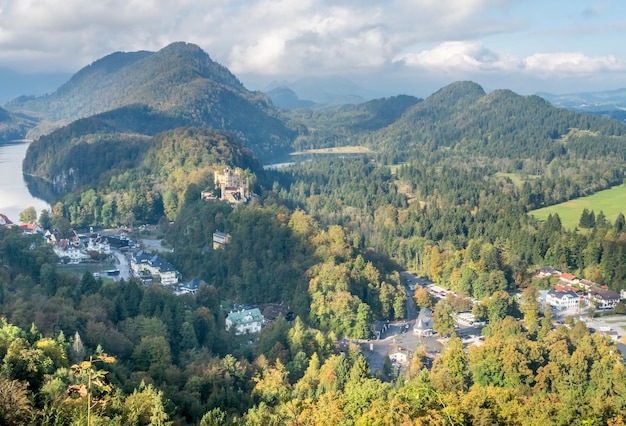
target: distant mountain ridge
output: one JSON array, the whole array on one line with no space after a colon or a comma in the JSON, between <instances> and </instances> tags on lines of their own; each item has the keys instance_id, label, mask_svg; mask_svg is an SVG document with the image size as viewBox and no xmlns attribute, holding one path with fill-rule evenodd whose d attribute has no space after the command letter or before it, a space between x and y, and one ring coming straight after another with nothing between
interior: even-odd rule
<instances>
[{"instance_id":1,"label":"distant mountain ridge","mask_svg":"<svg viewBox=\"0 0 626 426\"><path fill-rule=\"evenodd\" d=\"M9 111L26 113L38 117L49 127L49 122L64 124L82 118L133 105L143 105L170 118L174 127L194 126L207 127L232 131L261 158L287 153L297 132L288 126L285 119L264 93L248 91L238 79L225 67L215 62L198 46L178 41L154 53L144 51L128 53L117 52L103 58L82 69L55 92L41 97L20 97L8 103L6 107ZM41 131L41 126L31 133L36 136L48 132L48 127ZM147 131L153 135L157 131Z\"/></svg>"},{"instance_id":2,"label":"distant mountain ridge","mask_svg":"<svg viewBox=\"0 0 626 426\"><path fill-rule=\"evenodd\" d=\"M406 111L397 122L376 132L372 139L385 146L387 150L406 153L429 152L443 148L491 158L530 159L542 161L576 152L580 155L592 155L585 149L588 144L608 146L622 157L624 153L616 144L624 148L626 126L614 120L610 120L557 108L538 96L521 96L509 90L497 90L486 94L480 85L472 82L456 82L445 87Z\"/></svg>"},{"instance_id":3,"label":"distant mountain ridge","mask_svg":"<svg viewBox=\"0 0 626 426\"><path fill-rule=\"evenodd\" d=\"M269 96L274 104L279 107L288 110L303 108L311 108L317 104L312 101L299 99L298 95L291 89L285 86L280 86L267 91L268 96Z\"/></svg>"},{"instance_id":4,"label":"distant mountain ridge","mask_svg":"<svg viewBox=\"0 0 626 426\"><path fill-rule=\"evenodd\" d=\"M555 106L569 109L574 111L603 116L623 121L626 121L626 87L612 90L592 92L583 92L557 95L545 92L536 93L551 103Z\"/></svg>"},{"instance_id":5,"label":"distant mountain ridge","mask_svg":"<svg viewBox=\"0 0 626 426\"><path fill-rule=\"evenodd\" d=\"M352 105L360 104L379 97L376 93L364 88L345 78L337 76L328 76L324 77L309 77L301 78L291 82L285 81L274 81L265 88L265 92L272 97L273 101L276 89L287 90L291 91L298 99L304 102L312 102L314 106L323 108L331 106Z\"/></svg>"}]
</instances>

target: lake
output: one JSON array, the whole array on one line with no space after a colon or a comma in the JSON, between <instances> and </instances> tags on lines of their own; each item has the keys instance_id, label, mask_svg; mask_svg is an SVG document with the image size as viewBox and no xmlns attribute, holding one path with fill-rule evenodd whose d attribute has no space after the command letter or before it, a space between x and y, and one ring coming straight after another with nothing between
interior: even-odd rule
<instances>
[{"instance_id":1,"label":"lake","mask_svg":"<svg viewBox=\"0 0 626 426\"><path fill-rule=\"evenodd\" d=\"M22 162L25 156L29 144L25 142L4 142L0 141L0 213L5 214L12 222L19 223L19 214L25 209L30 206L34 207L39 215L41 210L50 208L49 204L45 201L32 195L22 173Z\"/></svg>"}]
</instances>

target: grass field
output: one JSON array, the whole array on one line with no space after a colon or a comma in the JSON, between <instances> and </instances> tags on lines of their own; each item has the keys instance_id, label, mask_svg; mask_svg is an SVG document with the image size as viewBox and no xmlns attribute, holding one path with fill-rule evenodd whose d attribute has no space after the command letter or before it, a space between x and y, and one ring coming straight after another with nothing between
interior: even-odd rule
<instances>
[{"instance_id":1,"label":"grass field","mask_svg":"<svg viewBox=\"0 0 626 426\"><path fill-rule=\"evenodd\" d=\"M57 270L61 273L75 276L81 278L85 271L92 273L98 272L103 274L100 275L104 282L114 281L114 279L106 276L104 272L108 270L115 269L115 264L111 263L99 263L95 264L90 264L68 265L59 265Z\"/></svg>"},{"instance_id":2,"label":"grass field","mask_svg":"<svg viewBox=\"0 0 626 426\"><path fill-rule=\"evenodd\" d=\"M556 205L536 210L529 213L540 220L546 220L549 214L558 214L564 227L568 229L572 229L578 225L582 211L586 208L590 211L594 211L596 216L602 210L610 224L614 221L620 212L626 214L626 186L620 185L588 196L575 199Z\"/></svg>"},{"instance_id":3,"label":"grass field","mask_svg":"<svg viewBox=\"0 0 626 426\"><path fill-rule=\"evenodd\" d=\"M497 172L495 175L499 177L503 177L511 179L511 180L516 187L521 188L524 182L527 180L537 179L540 176L536 175L528 175L524 178L519 174L515 173L511 173Z\"/></svg>"},{"instance_id":4,"label":"grass field","mask_svg":"<svg viewBox=\"0 0 626 426\"><path fill-rule=\"evenodd\" d=\"M314 149L299 151L291 153L290 155L295 156L299 155L322 154L372 154L375 152L364 146L345 146L343 147L334 147L328 148Z\"/></svg>"}]
</instances>

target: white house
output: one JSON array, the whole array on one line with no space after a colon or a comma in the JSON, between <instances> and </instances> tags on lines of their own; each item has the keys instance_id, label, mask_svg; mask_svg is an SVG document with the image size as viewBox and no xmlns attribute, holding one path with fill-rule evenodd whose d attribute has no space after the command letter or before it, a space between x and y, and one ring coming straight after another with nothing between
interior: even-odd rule
<instances>
[{"instance_id":1,"label":"white house","mask_svg":"<svg viewBox=\"0 0 626 426\"><path fill-rule=\"evenodd\" d=\"M410 360L411 356L411 352L408 350L404 348L398 346L396 349L389 354L390 361L395 364L405 364Z\"/></svg>"},{"instance_id":2,"label":"white house","mask_svg":"<svg viewBox=\"0 0 626 426\"><path fill-rule=\"evenodd\" d=\"M565 291L549 290L546 296L546 304L554 307L561 310L574 309L579 307L580 298L575 292L571 291Z\"/></svg>"},{"instance_id":3,"label":"white house","mask_svg":"<svg viewBox=\"0 0 626 426\"><path fill-rule=\"evenodd\" d=\"M0 225L10 227L14 223L5 215L0 213Z\"/></svg>"},{"instance_id":4,"label":"white house","mask_svg":"<svg viewBox=\"0 0 626 426\"><path fill-rule=\"evenodd\" d=\"M226 319L225 318L226 331L230 331L234 327L236 335L251 333L256 333L261 331L265 319L258 308L254 308L252 309L242 310L234 312L230 312Z\"/></svg>"},{"instance_id":5,"label":"white house","mask_svg":"<svg viewBox=\"0 0 626 426\"><path fill-rule=\"evenodd\" d=\"M106 254L111 254L111 249L110 245L107 240L99 237L89 237L87 243L87 251L93 251Z\"/></svg>"},{"instance_id":6,"label":"white house","mask_svg":"<svg viewBox=\"0 0 626 426\"><path fill-rule=\"evenodd\" d=\"M421 336L432 336L434 333L433 327L432 312L429 308L422 308L420 311L417 319L413 329L414 334Z\"/></svg>"},{"instance_id":7,"label":"white house","mask_svg":"<svg viewBox=\"0 0 626 426\"><path fill-rule=\"evenodd\" d=\"M91 258L88 255L74 245L70 244L69 240L65 239L57 243L53 244L53 250L58 257L62 259L64 258L69 259L69 264L78 264Z\"/></svg>"}]
</instances>

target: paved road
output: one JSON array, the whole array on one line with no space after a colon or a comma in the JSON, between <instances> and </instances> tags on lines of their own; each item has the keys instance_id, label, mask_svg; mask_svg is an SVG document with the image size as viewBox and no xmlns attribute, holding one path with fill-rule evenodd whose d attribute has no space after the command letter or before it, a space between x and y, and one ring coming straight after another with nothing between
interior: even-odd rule
<instances>
[{"instance_id":1,"label":"paved road","mask_svg":"<svg viewBox=\"0 0 626 426\"><path fill-rule=\"evenodd\" d=\"M116 261L117 267L121 273L114 278L117 280L123 279L128 280L132 277L129 261L127 257L119 250L112 250L112 254L116 257Z\"/></svg>"}]
</instances>

